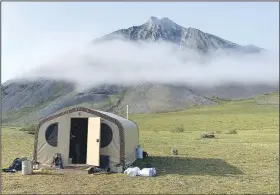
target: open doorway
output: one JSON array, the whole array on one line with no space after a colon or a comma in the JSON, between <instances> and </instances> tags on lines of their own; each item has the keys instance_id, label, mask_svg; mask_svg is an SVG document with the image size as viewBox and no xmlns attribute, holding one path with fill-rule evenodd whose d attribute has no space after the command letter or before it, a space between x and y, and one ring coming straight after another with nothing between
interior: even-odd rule
<instances>
[{"instance_id":1,"label":"open doorway","mask_svg":"<svg viewBox=\"0 0 280 195\"><path fill-rule=\"evenodd\" d=\"M86 164L87 158L87 147L88 127L88 118L71 118L70 140L70 147L69 158L72 158L72 164Z\"/></svg>"}]
</instances>

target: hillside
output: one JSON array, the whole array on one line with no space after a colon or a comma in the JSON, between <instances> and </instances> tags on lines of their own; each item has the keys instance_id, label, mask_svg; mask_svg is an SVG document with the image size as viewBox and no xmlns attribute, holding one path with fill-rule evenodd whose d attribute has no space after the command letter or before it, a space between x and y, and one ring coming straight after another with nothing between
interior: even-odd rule
<instances>
[{"instance_id":1,"label":"hillside","mask_svg":"<svg viewBox=\"0 0 280 195\"><path fill-rule=\"evenodd\" d=\"M2 123L19 122L28 123L47 116L63 108L75 105L84 105L93 108L122 114L127 104L130 106L130 113L143 113L166 112L185 109L186 108L217 104L211 99L214 97L230 99L234 100L248 98L275 91L276 86L260 85L245 86L243 85L221 85L215 88L209 88L185 86L176 85L172 83L168 84L154 83L140 83L136 85L125 86L109 84L97 86L82 93L75 91L75 84L58 80L39 79L34 81L20 80L10 80L2 85ZM159 42L162 41L174 44L183 51L186 49L191 49L206 54L213 51L229 49L243 53L254 53L259 52L264 49L251 45L243 46L208 33L190 27L186 28L179 25L167 18L159 19L155 17L151 17L147 22L139 26L134 26L126 29L122 29L94 40L91 44L96 44L111 40L119 39L133 41Z\"/></svg>"},{"instance_id":2,"label":"hillside","mask_svg":"<svg viewBox=\"0 0 280 195\"><path fill-rule=\"evenodd\" d=\"M134 113L140 113L145 114L143 113L166 112L171 111L182 110L182 108L190 108L196 106L202 106L215 105L216 103L209 99L194 93L185 87L169 85L155 84L146 83L146 84L139 85L132 87L126 91L125 95L119 106L113 110L118 113L123 113L125 107L129 104L129 112Z\"/></svg>"}]
</instances>

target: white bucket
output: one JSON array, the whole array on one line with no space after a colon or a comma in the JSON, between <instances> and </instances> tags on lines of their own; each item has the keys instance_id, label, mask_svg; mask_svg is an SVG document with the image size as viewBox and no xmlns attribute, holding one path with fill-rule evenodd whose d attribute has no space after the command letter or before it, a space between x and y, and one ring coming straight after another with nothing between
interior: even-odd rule
<instances>
[{"instance_id":1,"label":"white bucket","mask_svg":"<svg viewBox=\"0 0 280 195\"><path fill-rule=\"evenodd\" d=\"M28 162L29 161L25 160L23 161L22 162L22 175L28 175L28 170L29 166L28 168L29 164L28 166Z\"/></svg>"},{"instance_id":2,"label":"white bucket","mask_svg":"<svg viewBox=\"0 0 280 195\"><path fill-rule=\"evenodd\" d=\"M137 159L143 159L143 151L142 147L138 146L136 149Z\"/></svg>"},{"instance_id":3,"label":"white bucket","mask_svg":"<svg viewBox=\"0 0 280 195\"><path fill-rule=\"evenodd\" d=\"M32 161L30 160L26 160L22 161L22 175L27 175L32 174L33 170Z\"/></svg>"}]
</instances>

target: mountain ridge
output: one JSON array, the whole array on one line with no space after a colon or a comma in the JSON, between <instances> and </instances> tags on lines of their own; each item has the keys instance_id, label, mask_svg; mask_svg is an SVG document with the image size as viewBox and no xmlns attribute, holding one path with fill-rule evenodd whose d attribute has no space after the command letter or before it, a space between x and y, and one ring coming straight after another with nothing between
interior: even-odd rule
<instances>
[{"instance_id":1,"label":"mountain ridge","mask_svg":"<svg viewBox=\"0 0 280 195\"><path fill-rule=\"evenodd\" d=\"M121 29L108 34L96 39L91 42L97 44L98 43L106 41L115 40L125 40L136 41L140 40L151 41L166 41L180 46L181 49L189 48L193 49L197 49L202 52L206 54L209 50L226 49L234 49L239 50L242 52L259 52L263 50L263 49L256 46L252 47L252 44L245 46L229 41L225 39L209 33L206 33L198 29L190 27L186 28L174 22L166 17L159 19L153 16L151 16L149 20L145 23L138 26L133 26L125 29Z\"/></svg>"}]
</instances>

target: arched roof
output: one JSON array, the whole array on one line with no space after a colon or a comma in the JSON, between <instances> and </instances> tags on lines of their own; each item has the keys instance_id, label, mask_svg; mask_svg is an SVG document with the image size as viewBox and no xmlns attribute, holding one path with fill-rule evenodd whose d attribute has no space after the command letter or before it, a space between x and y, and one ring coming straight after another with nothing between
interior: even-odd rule
<instances>
[{"instance_id":1,"label":"arched roof","mask_svg":"<svg viewBox=\"0 0 280 195\"><path fill-rule=\"evenodd\" d=\"M49 116L49 117L44 118L40 121L39 126L50 120L60 117L69 113L78 112L83 112L90 113L99 117L106 119L110 118L111 120L113 119L118 121L124 127L131 126L135 126L136 124L132 121L115 114L103 111L92 109L87 108L83 107L76 107L69 109L65 110L65 109L59 111L54 114Z\"/></svg>"}]
</instances>

